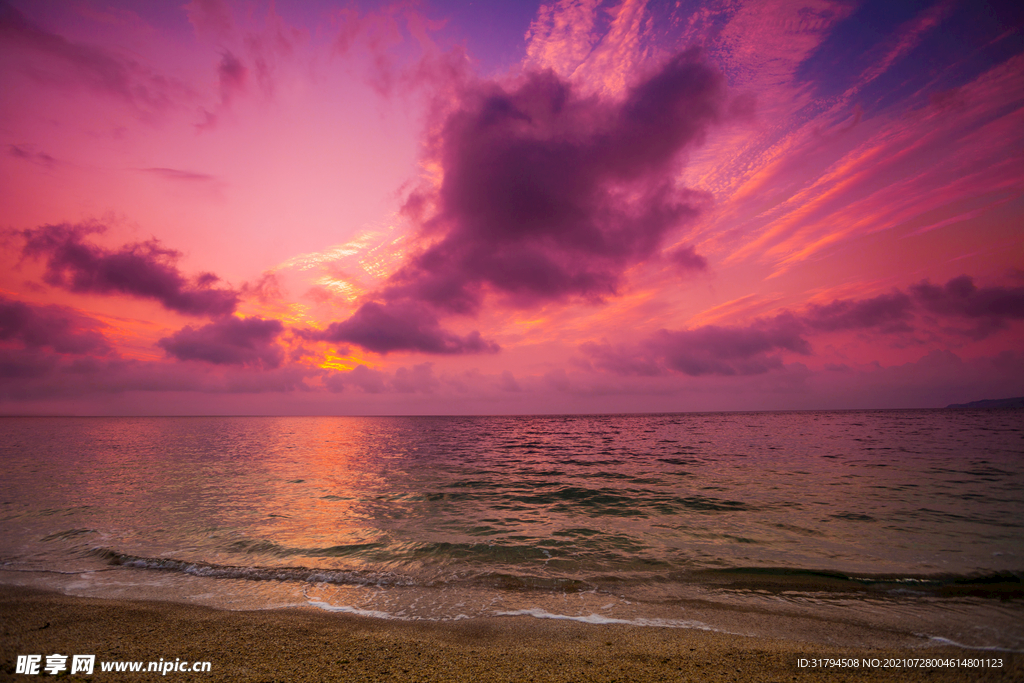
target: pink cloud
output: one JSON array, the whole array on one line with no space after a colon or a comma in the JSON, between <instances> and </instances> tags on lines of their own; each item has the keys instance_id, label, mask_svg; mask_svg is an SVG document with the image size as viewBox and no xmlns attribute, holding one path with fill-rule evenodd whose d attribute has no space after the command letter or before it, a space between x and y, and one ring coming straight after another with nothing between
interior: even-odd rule
<instances>
[{"instance_id":1,"label":"pink cloud","mask_svg":"<svg viewBox=\"0 0 1024 683\"><path fill-rule=\"evenodd\" d=\"M350 383L362 389L364 392L373 394L383 392L386 388L384 372L368 368L364 365L359 365L351 371L347 373L336 373L330 378L335 381L329 385L337 391L346 383Z\"/></svg>"},{"instance_id":2,"label":"pink cloud","mask_svg":"<svg viewBox=\"0 0 1024 683\"><path fill-rule=\"evenodd\" d=\"M651 60L655 18L655 13L661 14L668 8L660 7L650 10L648 0L624 0L613 6L594 0L561 0L541 6L525 37L527 41L525 65L534 70L552 70L586 92L615 96L626 90L637 73ZM701 42L683 40L668 47L668 51L677 51L680 46L692 46Z\"/></svg>"},{"instance_id":3,"label":"pink cloud","mask_svg":"<svg viewBox=\"0 0 1024 683\"><path fill-rule=\"evenodd\" d=\"M344 391L346 387L354 387L364 394L433 394L442 383L433 371L433 363L422 363L409 368L400 365L392 374L360 365L349 371L332 372L324 377L324 384L331 391L336 393Z\"/></svg>"},{"instance_id":4,"label":"pink cloud","mask_svg":"<svg viewBox=\"0 0 1024 683\"><path fill-rule=\"evenodd\" d=\"M381 96L390 97L398 86L418 87L422 80L431 81L437 76L429 71L444 63L430 34L444 23L429 21L418 9L415 3L400 0L365 12L353 7L347 7L336 12L333 18L338 28L333 41L333 53L362 64L366 70L365 81Z\"/></svg>"},{"instance_id":5,"label":"pink cloud","mask_svg":"<svg viewBox=\"0 0 1024 683\"><path fill-rule=\"evenodd\" d=\"M202 35L209 35L217 39L224 39L232 34L234 23L230 7L222 0L193 0L183 7L197 34Z\"/></svg>"},{"instance_id":6,"label":"pink cloud","mask_svg":"<svg viewBox=\"0 0 1024 683\"><path fill-rule=\"evenodd\" d=\"M758 260L773 266L775 276L838 244L869 234L904 226L916 228L919 233L991 211L1019 194L1024 185L1020 164L1003 151L1021 143L1024 126L1024 108L1019 98L1022 57L1017 55L959 88L955 97L941 96L938 103L923 98L904 110L878 113L861 121L855 112L853 127L847 123L852 106L838 106L802 126L789 128L788 139L779 142L769 163L757 164L758 172L745 178L719 211L723 236L744 238L726 257L731 262Z\"/></svg>"},{"instance_id":7,"label":"pink cloud","mask_svg":"<svg viewBox=\"0 0 1024 683\"><path fill-rule=\"evenodd\" d=\"M396 369L391 383L394 390L403 393L431 393L440 385L440 381L436 378L433 372L433 363L425 363L416 365L409 369L403 366Z\"/></svg>"}]
</instances>

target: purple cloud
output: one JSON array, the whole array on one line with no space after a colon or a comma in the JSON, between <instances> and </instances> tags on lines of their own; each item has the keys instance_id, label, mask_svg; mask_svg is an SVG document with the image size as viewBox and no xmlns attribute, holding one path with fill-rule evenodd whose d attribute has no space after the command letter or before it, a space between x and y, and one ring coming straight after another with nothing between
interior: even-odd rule
<instances>
[{"instance_id":1,"label":"purple cloud","mask_svg":"<svg viewBox=\"0 0 1024 683\"><path fill-rule=\"evenodd\" d=\"M531 73L515 90L489 83L479 84L466 95L464 106L449 117L437 144L445 179L438 190L414 195L406 209L412 211L425 202L436 207L436 213L422 221L423 233L445 235L413 259L394 277L389 294L426 301L442 310L465 313L477 310L485 288L495 291L522 305L577 296L596 300L616 293L624 268L655 253L667 233L696 215L702 198L673 182L681 151L702 139L706 128L718 118L724 94L723 79L691 51L677 56L651 78L635 87L620 104L581 96L551 72Z\"/></svg>"},{"instance_id":2,"label":"purple cloud","mask_svg":"<svg viewBox=\"0 0 1024 683\"><path fill-rule=\"evenodd\" d=\"M55 305L39 306L13 300L0 296L0 341L21 343L26 349L38 349L46 346L61 354L107 354L112 350L100 330L102 324L69 308Z\"/></svg>"},{"instance_id":3,"label":"purple cloud","mask_svg":"<svg viewBox=\"0 0 1024 683\"><path fill-rule=\"evenodd\" d=\"M706 258L699 254L697 254L692 246L688 246L675 249L667 254L670 260L682 269L691 271L696 270L702 271L707 269L707 262Z\"/></svg>"},{"instance_id":4,"label":"purple cloud","mask_svg":"<svg viewBox=\"0 0 1024 683\"><path fill-rule=\"evenodd\" d=\"M181 255L178 251L162 247L157 240L125 245L114 251L83 241L88 234L104 231L102 226L59 224L19 232L25 241L22 255L46 259L45 282L73 292L108 294L124 294L158 301L167 309L189 315L218 316L233 313L240 297L234 290L213 287L220 279L209 273L203 273L189 280L184 277L175 265Z\"/></svg>"},{"instance_id":5,"label":"purple cloud","mask_svg":"<svg viewBox=\"0 0 1024 683\"><path fill-rule=\"evenodd\" d=\"M713 375L748 375L759 374L783 367L778 352L788 351L806 355L811 351L809 343L803 338L804 325L796 316L786 313L771 319L758 320L746 327L704 326L688 330L660 330L635 348L615 347L608 344L587 343L579 347L597 367L622 375L656 376L679 371L690 376Z\"/></svg>"},{"instance_id":6,"label":"purple cloud","mask_svg":"<svg viewBox=\"0 0 1024 683\"><path fill-rule=\"evenodd\" d=\"M350 342L372 351L384 354L394 351L409 350L435 354L454 354L496 352L500 349L496 344L483 340L478 332L474 331L463 337L442 329L436 316L426 307L409 302L397 302L386 305L370 302L363 305L347 321L332 323L324 332L306 332L303 336L309 339L336 342Z\"/></svg>"},{"instance_id":7,"label":"purple cloud","mask_svg":"<svg viewBox=\"0 0 1024 683\"><path fill-rule=\"evenodd\" d=\"M411 370L401 366L396 370L391 384L395 391L403 393L412 393L416 392L431 393L440 385L440 381L433 373L433 363L424 363L413 366Z\"/></svg>"},{"instance_id":8,"label":"purple cloud","mask_svg":"<svg viewBox=\"0 0 1024 683\"><path fill-rule=\"evenodd\" d=\"M646 376L658 376L667 374L667 370L661 361L646 345L626 347L621 345L615 346L607 343L585 342L579 346L580 351L589 358L594 367L620 375Z\"/></svg>"},{"instance_id":9,"label":"purple cloud","mask_svg":"<svg viewBox=\"0 0 1024 683\"><path fill-rule=\"evenodd\" d=\"M378 393L383 392L386 388L384 380L384 374L380 371L371 369L363 365L359 365L346 375L347 379L367 393Z\"/></svg>"},{"instance_id":10,"label":"purple cloud","mask_svg":"<svg viewBox=\"0 0 1024 683\"><path fill-rule=\"evenodd\" d=\"M1024 319L1024 287L977 287L970 276L962 275L949 281L943 286L934 285L926 280L910 287L911 294L918 303L933 315L977 320L979 324L970 334L977 338L983 338L994 332L1005 328L1008 321Z\"/></svg>"},{"instance_id":11,"label":"purple cloud","mask_svg":"<svg viewBox=\"0 0 1024 683\"><path fill-rule=\"evenodd\" d=\"M503 391L508 392L521 392L522 388L511 372L507 370L502 372L500 380L498 383L499 388Z\"/></svg>"},{"instance_id":12,"label":"purple cloud","mask_svg":"<svg viewBox=\"0 0 1024 683\"><path fill-rule=\"evenodd\" d=\"M835 300L827 305L812 305L802 318L813 328L824 331L837 331L854 329L877 328L885 332L900 332L911 331L907 321L913 316L911 298L902 292L896 291L890 294L858 301L846 300Z\"/></svg>"},{"instance_id":13,"label":"purple cloud","mask_svg":"<svg viewBox=\"0 0 1024 683\"><path fill-rule=\"evenodd\" d=\"M186 326L169 337L163 338L157 343L170 355L180 360L198 360L221 365L239 365L274 369L279 367L284 357L283 350L275 342L284 329L282 323L276 320L266 320L258 317L242 318L226 316L199 328Z\"/></svg>"},{"instance_id":14,"label":"purple cloud","mask_svg":"<svg viewBox=\"0 0 1024 683\"><path fill-rule=\"evenodd\" d=\"M362 364L347 372L333 372L325 376L324 381L326 387L333 392L342 392L347 384L355 385L365 393L376 394L387 391L386 376L382 371L371 369Z\"/></svg>"},{"instance_id":15,"label":"purple cloud","mask_svg":"<svg viewBox=\"0 0 1024 683\"><path fill-rule=\"evenodd\" d=\"M50 373L60 362L60 357L34 349L6 349L0 348L0 379L8 380L0 385L0 398L19 397L10 382L18 380L28 380L43 377Z\"/></svg>"},{"instance_id":16,"label":"purple cloud","mask_svg":"<svg viewBox=\"0 0 1024 683\"><path fill-rule=\"evenodd\" d=\"M476 337L459 339L441 330L433 313L474 315L488 292L497 294L512 306L525 308L552 301L580 298L594 302L616 294L626 268L658 253L665 236L696 216L705 197L675 183L683 151L702 140L708 127L721 117L725 93L724 78L689 50L668 61L656 74L632 88L621 102L583 95L550 71L529 74L510 88L490 81L467 85L458 108L447 117L431 149L444 171L443 184L415 192L403 207L431 244L409 258L371 302L366 303L348 321L332 325L333 339L353 342L373 350L413 350L431 353L494 351L495 346ZM703 269L705 261L691 250L682 250L676 263L687 268Z\"/></svg>"},{"instance_id":17,"label":"purple cloud","mask_svg":"<svg viewBox=\"0 0 1024 683\"><path fill-rule=\"evenodd\" d=\"M441 381L433 374L433 363L428 362L412 366L412 368L400 367L389 377L386 373L360 365L349 371L332 372L324 376L325 386L332 392L341 392L349 385L356 386L365 393L376 394L387 392L407 393L432 393L441 385Z\"/></svg>"},{"instance_id":18,"label":"purple cloud","mask_svg":"<svg viewBox=\"0 0 1024 683\"><path fill-rule=\"evenodd\" d=\"M981 324L970 334L978 339L1006 326L1008 319L1024 319L1024 288L977 287L969 276L963 275L940 287L926 281L910 287L910 295L898 290L864 300L834 300L828 305L811 305L801 314L784 312L773 318L756 320L748 326L705 326L687 330L661 330L636 346L630 347L590 342L581 345L580 350L594 366L620 375L657 376L677 371L689 375L752 375L782 368L781 351L809 355L813 351L805 337L813 333L859 330L872 330L888 334L914 331L910 324L917 310L922 307L936 316L977 319Z\"/></svg>"},{"instance_id":19,"label":"purple cloud","mask_svg":"<svg viewBox=\"0 0 1024 683\"><path fill-rule=\"evenodd\" d=\"M806 355L811 351L809 343L802 337L803 325L795 316L783 314L773 319L757 321L748 327L705 326L691 330L678 331L660 330L647 344L667 368L693 376L710 374L723 375L743 375L760 374L783 366L777 352L788 351Z\"/></svg>"},{"instance_id":20,"label":"purple cloud","mask_svg":"<svg viewBox=\"0 0 1024 683\"><path fill-rule=\"evenodd\" d=\"M148 362L107 357L79 356L69 357L39 349L0 349L0 410L4 409L5 400L63 399L86 396L96 399L97 403L87 402L88 410L103 412L104 396L139 391L117 411L121 414L129 406L128 411L153 411L137 406L144 404L154 406L165 405L161 396L168 392L199 392L193 395L194 404L204 404L214 411L221 400L216 398L206 399L203 395L217 394L226 399L232 394L247 393L307 391L309 387L304 379L315 372L307 368L283 367L255 372L243 366L224 366L215 370L207 366L186 367L176 363Z\"/></svg>"}]
</instances>

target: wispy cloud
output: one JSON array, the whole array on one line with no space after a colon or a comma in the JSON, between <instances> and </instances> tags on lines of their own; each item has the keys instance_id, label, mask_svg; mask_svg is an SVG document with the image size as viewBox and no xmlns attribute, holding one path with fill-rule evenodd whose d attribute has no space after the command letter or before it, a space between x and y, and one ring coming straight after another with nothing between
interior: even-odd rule
<instances>
[{"instance_id":1,"label":"wispy cloud","mask_svg":"<svg viewBox=\"0 0 1024 683\"><path fill-rule=\"evenodd\" d=\"M0 7L0 50L26 51L34 56L24 67L26 74L39 82L58 87L79 86L87 88L93 92L120 100L146 115L166 109L195 94L182 82L159 72L133 59L101 47L73 41L39 28L9 4L3 3Z\"/></svg>"},{"instance_id":2,"label":"wispy cloud","mask_svg":"<svg viewBox=\"0 0 1024 683\"><path fill-rule=\"evenodd\" d=\"M16 145L12 144L8 146L9 154L13 157L34 163L40 164L47 167L52 167L58 162L53 156L36 150L33 145Z\"/></svg>"},{"instance_id":3,"label":"wispy cloud","mask_svg":"<svg viewBox=\"0 0 1024 683\"><path fill-rule=\"evenodd\" d=\"M198 182L216 182L217 178L213 175L202 173L170 168L160 168L155 167L139 169L143 172L171 181Z\"/></svg>"}]
</instances>

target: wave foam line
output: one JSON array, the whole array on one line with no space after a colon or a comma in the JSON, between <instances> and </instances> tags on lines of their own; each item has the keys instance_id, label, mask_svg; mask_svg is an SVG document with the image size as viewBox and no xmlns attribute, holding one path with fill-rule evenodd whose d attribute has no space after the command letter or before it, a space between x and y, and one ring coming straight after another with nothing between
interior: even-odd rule
<instances>
[{"instance_id":1,"label":"wave foam line","mask_svg":"<svg viewBox=\"0 0 1024 683\"><path fill-rule=\"evenodd\" d=\"M124 554L101 548L94 550L94 554L107 559L110 564L132 568L169 571L174 571L203 578L220 578L265 581L280 581L337 584L341 585L410 586L415 584L411 579L391 574L366 573L299 567L283 567L279 568L220 565L167 558L149 558Z\"/></svg>"},{"instance_id":2,"label":"wave foam line","mask_svg":"<svg viewBox=\"0 0 1024 683\"><path fill-rule=\"evenodd\" d=\"M1024 653L1024 650L1015 649L996 646L973 646L964 644L942 637L936 636L932 636L925 634L914 634L920 637L925 638L931 641L935 641L938 646L954 646L963 649L981 651L988 651L1012 653Z\"/></svg>"},{"instance_id":3,"label":"wave foam line","mask_svg":"<svg viewBox=\"0 0 1024 683\"><path fill-rule=\"evenodd\" d=\"M691 620L663 619L659 618L645 618L623 619L604 616L592 613L585 616L574 616L552 613L542 609L534 608L520 610L496 612L493 616L529 616L534 618L545 619L567 620L593 624L620 624L637 626L654 627L684 628L742 635L714 628L702 622Z\"/></svg>"},{"instance_id":4,"label":"wave foam line","mask_svg":"<svg viewBox=\"0 0 1024 683\"><path fill-rule=\"evenodd\" d=\"M460 613L449 617L429 617L416 615L412 616L405 616L377 610L362 609L349 605L334 605L318 600L309 600L308 605L330 612L336 612L383 619L405 621L455 621L473 618L469 615Z\"/></svg>"}]
</instances>

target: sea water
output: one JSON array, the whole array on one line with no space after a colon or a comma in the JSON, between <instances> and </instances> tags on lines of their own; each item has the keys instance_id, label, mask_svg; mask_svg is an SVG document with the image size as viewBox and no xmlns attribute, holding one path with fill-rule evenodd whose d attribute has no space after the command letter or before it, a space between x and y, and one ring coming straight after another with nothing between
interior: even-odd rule
<instances>
[{"instance_id":1,"label":"sea water","mask_svg":"<svg viewBox=\"0 0 1024 683\"><path fill-rule=\"evenodd\" d=\"M297 606L405 620L447 620L514 615L770 635L846 645L956 643L970 648L1024 650L1024 410L925 410L500 417L307 417L0 418L0 581L87 596L185 601L233 610Z\"/></svg>"}]
</instances>

